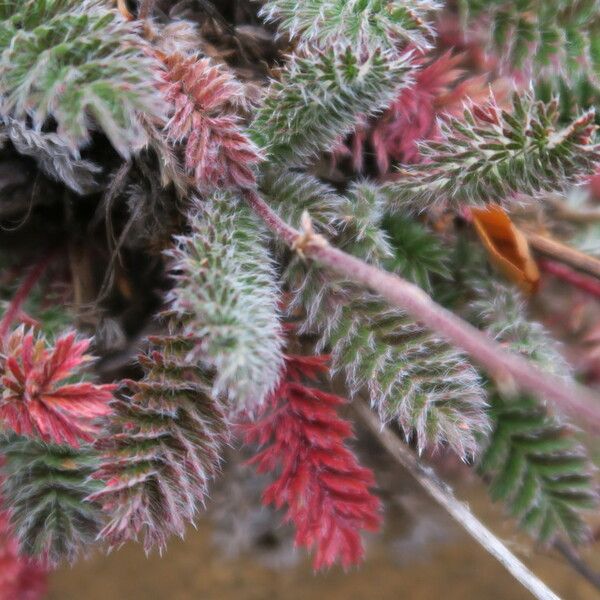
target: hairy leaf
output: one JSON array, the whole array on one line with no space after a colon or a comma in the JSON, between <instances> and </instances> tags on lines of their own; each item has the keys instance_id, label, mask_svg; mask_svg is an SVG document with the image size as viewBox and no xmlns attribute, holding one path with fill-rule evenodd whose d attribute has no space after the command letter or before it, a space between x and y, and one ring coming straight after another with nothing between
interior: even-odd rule
<instances>
[{"instance_id":1,"label":"hairy leaf","mask_svg":"<svg viewBox=\"0 0 600 600\"><path fill-rule=\"evenodd\" d=\"M197 358L215 370L214 391L216 395L224 394L230 401L230 411L252 410L258 406L277 384L283 364L283 341L278 315L279 293L273 266L260 225L244 205L240 204L235 196L224 193L216 193L208 201L196 203L190 215L190 234L177 238L177 247L170 253L176 285L169 297L172 301L172 309L184 324L184 332L197 338L198 342L193 352Z\"/></svg>"},{"instance_id":2,"label":"hairy leaf","mask_svg":"<svg viewBox=\"0 0 600 600\"><path fill-rule=\"evenodd\" d=\"M542 191L560 191L581 180L585 175L591 173L600 161L600 152L594 141L595 136L594 113L589 111L566 126L559 126L558 102L553 101L547 104L536 102L528 95L521 97L515 93L510 111L502 110L492 98L484 106L473 105L466 108L462 120L452 118L441 124L442 140L421 143L420 149L426 160L423 164L403 167L399 180L388 187L391 202L405 209L420 212L437 205L484 204L491 202L508 204L519 194L533 195Z\"/></svg>"},{"instance_id":3,"label":"hairy leaf","mask_svg":"<svg viewBox=\"0 0 600 600\"><path fill-rule=\"evenodd\" d=\"M144 50L144 43L134 25L124 21L117 11L108 8L106 2L99 0L5 0L0 6L0 88L2 113L20 118L30 116L36 129L45 125L51 116L56 122L58 135L75 151L90 140L93 123L100 127L120 153L126 157L145 143L146 136L138 114L141 110L150 117L162 113L163 105L156 89L153 74L153 61Z\"/></svg>"},{"instance_id":4,"label":"hairy leaf","mask_svg":"<svg viewBox=\"0 0 600 600\"><path fill-rule=\"evenodd\" d=\"M87 447L76 449L11 435L1 438L0 451L4 456L2 493L11 511L11 522L22 552L38 558L50 567L54 567L64 560L71 563L95 541L102 521L102 515L98 505L87 500L88 495L98 489L99 485L89 478L97 462L97 455Z\"/></svg>"},{"instance_id":5,"label":"hairy leaf","mask_svg":"<svg viewBox=\"0 0 600 600\"><path fill-rule=\"evenodd\" d=\"M409 83L409 57L393 58L388 54L373 50L363 59L358 59L351 48L338 52L331 50L305 56L293 55L278 80L272 82L251 126L249 135L266 151L271 162L279 164L301 164L309 161L322 151L331 150L338 138L348 133L354 128L358 115L368 115L376 113L387 106L402 87Z\"/></svg>"},{"instance_id":6,"label":"hairy leaf","mask_svg":"<svg viewBox=\"0 0 600 600\"><path fill-rule=\"evenodd\" d=\"M411 44L416 47L426 48L430 46L434 34L431 24L427 22L428 17L440 7L440 3L430 0L305 0L268 0L261 9L261 15L268 21L278 21L279 27L294 36L299 35L303 41L325 47L341 43L346 44L350 43L359 47L394 49L399 44Z\"/></svg>"}]
</instances>

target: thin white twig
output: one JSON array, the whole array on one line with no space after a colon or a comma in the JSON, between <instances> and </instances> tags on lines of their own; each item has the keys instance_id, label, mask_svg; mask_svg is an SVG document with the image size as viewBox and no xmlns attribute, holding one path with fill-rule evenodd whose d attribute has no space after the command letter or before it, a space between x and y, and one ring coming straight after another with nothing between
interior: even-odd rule
<instances>
[{"instance_id":1,"label":"thin white twig","mask_svg":"<svg viewBox=\"0 0 600 600\"><path fill-rule=\"evenodd\" d=\"M433 499L451 515L455 521L469 533L480 545L503 565L511 574L518 581L539 600L560 600L560 598L534 574L486 527L477 519L464 503L460 502L446 484L439 480L432 469L421 464L407 446L388 428L382 427L380 421L364 402L356 401L353 406L362 420L394 459L407 470Z\"/></svg>"}]
</instances>

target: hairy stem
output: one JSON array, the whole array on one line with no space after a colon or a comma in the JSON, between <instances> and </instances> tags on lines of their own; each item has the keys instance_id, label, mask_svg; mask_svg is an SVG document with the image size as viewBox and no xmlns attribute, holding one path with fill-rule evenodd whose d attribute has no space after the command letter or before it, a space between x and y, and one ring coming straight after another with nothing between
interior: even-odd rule
<instances>
[{"instance_id":1,"label":"hairy stem","mask_svg":"<svg viewBox=\"0 0 600 600\"><path fill-rule=\"evenodd\" d=\"M600 431L600 399L588 389L542 371L524 358L508 352L498 343L479 330L435 302L419 287L395 275L372 266L331 246L325 239L308 230L302 233L281 220L256 192L250 191L245 194L246 201L272 231L291 247L348 279L379 294L391 304L400 307L421 323L467 353L506 389L520 388L542 398L551 400L563 410L570 413L590 428Z\"/></svg>"},{"instance_id":2,"label":"hairy stem","mask_svg":"<svg viewBox=\"0 0 600 600\"><path fill-rule=\"evenodd\" d=\"M406 445L402 443L392 431L382 426L379 420L363 402L355 402L353 406L362 420L392 457L406 469L435 501L451 515L453 519L463 527L467 533L504 566L511 574L517 580L534 596L540 600L561 600L558 596L553 592L534 574L488 529L474 516L464 503L460 502L454 495L448 486L439 480L431 468L422 465Z\"/></svg>"},{"instance_id":3,"label":"hairy stem","mask_svg":"<svg viewBox=\"0 0 600 600\"><path fill-rule=\"evenodd\" d=\"M590 209L586 210L582 209L575 209L570 206L559 197L550 195L543 200L551 205L556 212L559 218L575 223L584 224L589 224L595 222L600 222L600 210L594 209Z\"/></svg>"}]
</instances>

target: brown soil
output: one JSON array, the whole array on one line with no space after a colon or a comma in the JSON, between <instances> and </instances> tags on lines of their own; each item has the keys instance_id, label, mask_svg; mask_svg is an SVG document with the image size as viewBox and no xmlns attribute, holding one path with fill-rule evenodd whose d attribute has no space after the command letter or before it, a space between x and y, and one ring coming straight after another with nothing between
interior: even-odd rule
<instances>
[{"instance_id":1,"label":"brown soil","mask_svg":"<svg viewBox=\"0 0 600 600\"><path fill-rule=\"evenodd\" d=\"M502 567L459 529L413 485L407 475L396 470L395 486L400 491L391 494L386 517L386 529L383 535L369 541L367 560L361 568L346 574L338 568L325 574L313 575L308 560L302 561L297 567L285 570L270 570L248 556L226 561L212 543L211 528L209 522L201 522L197 531L191 530L185 541L173 541L164 557L153 555L147 559L139 546L130 545L108 556L97 555L71 569L65 568L52 576L49 600L272 600L388 600L410 599L425 600L452 599L525 600L531 597ZM565 600L591 600L600 598L600 594L552 553L533 550L526 539L516 534L497 507L492 506L478 482L459 483L458 495L468 499L475 512L501 536L521 558ZM600 547L587 550L585 558L600 569Z\"/></svg>"}]
</instances>

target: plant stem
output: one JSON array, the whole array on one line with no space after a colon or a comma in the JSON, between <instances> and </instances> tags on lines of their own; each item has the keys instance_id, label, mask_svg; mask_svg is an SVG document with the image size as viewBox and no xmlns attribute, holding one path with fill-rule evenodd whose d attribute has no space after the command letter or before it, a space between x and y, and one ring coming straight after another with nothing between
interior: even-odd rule
<instances>
[{"instance_id":1,"label":"plant stem","mask_svg":"<svg viewBox=\"0 0 600 600\"><path fill-rule=\"evenodd\" d=\"M518 581L539 600L561 600L558 596L553 592L534 574L488 529L473 515L466 505L458 500L448 486L437 478L432 468L422 465L406 445L402 443L392 431L382 426L377 416L362 402L358 400L353 406L361 419L393 458L405 468L434 500L450 514L455 521L488 552L502 564L511 574Z\"/></svg>"},{"instance_id":2,"label":"plant stem","mask_svg":"<svg viewBox=\"0 0 600 600\"><path fill-rule=\"evenodd\" d=\"M558 538L553 544L553 547L567 560L574 570L587 580L592 585L597 589L600 590L600 573L594 570L582 559L574 548L570 544Z\"/></svg>"},{"instance_id":3,"label":"plant stem","mask_svg":"<svg viewBox=\"0 0 600 600\"><path fill-rule=\"evenodd\" d=\"M531 232L525 232L528 241L531 247L539 252L559 261L570 265L580 270L600 278L600 260L577 250L549 237Z\"/></svg>"},{"instance_id":4,"label":"plant stem","mask_svg":"<svg viewBox=\"0 0 600 600\"><path fill-rule=\"evenodd\" d=\"M545 259L541 259L536 262L542 270L562 280L596 298L600 298L600 280L590 277L580 273L561 263L556 261Z\"/></svg>"},{"instance_id":5,"label":"plant stem","mask_svg":"<svg viewBox=\"0 0 600 600\"><path fill-rule=\"evenodd\" d=\"M379 269L333 247L323 238L307 230L301 233L283 221L255 191L247 191L244 197L252 209L272 231L291 247L348 279L379 294L390 303L401 308L431 330L446 338L450 343L466 352L507 390L517 386L542 398L551 400L564 411L569 412L589 428L600 430L600 398L584 387L542 371L522 357L508 352L498 343L470 324L436 303L420 288L396 275Z\"/></svg>"},{"instance_id":6,"label":"plant stem","mask_svg":"<svg viewBox=\"0 0 600 600\"><path fill-rule=\"evenodd\" d=\"M13 297L7 310L0 322L0 347L3 343L4 339L8 333L13 322L17 317L23 304L29 295L33 288L45 271L53 257L53 253L49 252L36 264L32 268L22 282L19 288Z\"/></svg>"},{"instance_id":7,"label":"plant stem","mask_svg":"<svg viewBox=\"0 0 600 600\"><path fill-rule=\"evenodd\" d=\"M156 2L156 0L142 0L138 13L138 17L141 19L146 19L152 16Z\"/></svg>"},{"instance_id":8,"label":"plant stem","mask_svg":"<svg viewBox=\"0 0 600 600\"><path fill-rule=\"evenodd\" d=\"M561 219L581 224L588 224L600 221L600 210L594 209L574 209L565 202L557 195L550 195L543 200L546 202L552 206L556 212L556 216Z\"/></svg>"}]
</instances>

